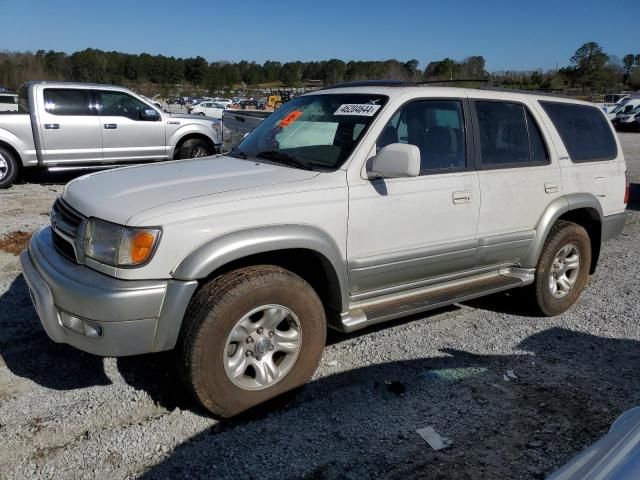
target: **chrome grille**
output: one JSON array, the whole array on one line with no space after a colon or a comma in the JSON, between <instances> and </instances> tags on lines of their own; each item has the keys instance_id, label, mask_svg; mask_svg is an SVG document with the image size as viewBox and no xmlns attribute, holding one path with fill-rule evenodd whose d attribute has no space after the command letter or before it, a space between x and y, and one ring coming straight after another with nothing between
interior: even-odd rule
<instances>
[{"instance_id":1,"label":"chrome grille","mask_svg":"<svg viewBox=\"0 0 640 480\"><path fill-rule=\"evenodd\" d=\"M62 199L58 198L53 206L51 214L51 221L53 229L61 232L71 237L76 238L80 235L79 229L84 219L84 217L66 204Z\"/></svg>"},{"instance_id":2,"label":"chrome grille","mask_svg":"<svg viewBox=\"0 0 640 480\"><path fill-rule=\"evenodd\" d=\"M70 207L59 197L52 207L51 216L51 220L53 243L56 249L64 256L76 262L78 261L78 257L76 249L76 244L81 240L85 217Z\"/></svg>"}]
</instances>

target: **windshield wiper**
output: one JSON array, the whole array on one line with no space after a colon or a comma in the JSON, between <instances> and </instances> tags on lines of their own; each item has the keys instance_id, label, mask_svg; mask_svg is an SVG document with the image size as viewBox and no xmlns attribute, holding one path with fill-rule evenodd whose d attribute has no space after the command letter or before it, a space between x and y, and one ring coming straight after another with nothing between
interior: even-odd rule
<instances>
[{"instance_id":1,"label":"windshield wiper","mask_svg":"<svg viewBox=\"0 0 640 480\"><path fill-rule=\"evenodd\" d=\"M236 147L234 146L231 151L230 151L225 154L234 157L243 159L247 159L247 155Z\"/></svg>"},{"instance_id":2,"label":"windshield wiper","mask_svg":"<svg viewBox=\"0 0 640 480\"><path fill-rule=\"evenodd\" d=\"M280 163L300 168L306 170L313 170L313 168L307 163L290 154L282 152L276 151L264 151L258 153L255 157L275 161L276 163Z\"/></svg>"}]
</instances>

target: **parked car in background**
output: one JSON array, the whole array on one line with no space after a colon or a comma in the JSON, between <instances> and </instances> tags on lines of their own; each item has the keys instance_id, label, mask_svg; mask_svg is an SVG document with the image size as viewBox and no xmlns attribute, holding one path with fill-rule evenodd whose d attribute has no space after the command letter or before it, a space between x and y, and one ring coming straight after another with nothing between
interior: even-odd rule
<instances>
[{"instance_id":1,"label":"parked car in background","mask_svg":"<svg viewBox=\"0 0 640 480\"><path fill-rule=\"evenodd\" d=\"M191 107L190 112L193 115L197 115L206 116L218 119L222 119L222 113L226 107L225 105L213 102L207 102L205 101Z\"/></svg>"},{"instance_id":2,"label":"parked car in background","mask_svg":"<svg viewBox=\"0 0 640 480\"><path fill-rule=\"evenodd\" d=\"M632 111L635 108L640 105L640 98L629 98L612 109L606 113L607 119L614 120L618 116L625 115Z\"/></svg>"},{"instance_id":3,"label":"parked car in background","mask_svg":"<svg viewBox=\"0 0 640 480\"><path fill-rule=\"evenodd\" d=\"M0 95L0 112L18 112L18 95L13 93L6 92L2 92Z\"/></svg>"},{"instance_id":4,"label":"parked car in background","mask_svg":"<svg viewBox=\"0 0 640 480\"><path fill-rule=\"evenodd\" d=\"M35 233L21 259L25 281L48 337L98 355L123 356L175 349L182 380L203 406L216 414L229 417L304 384L312 377L323 352L328 326L346 332L517 287L530 287L527 294L542 316L560 315L577 301L596 268L602 243L623 231L628 191L624 158L616 134L600 109L586 102L516 93L416 86L400 82L366 82L334 87L295 98L270 115L226 156L127 168L83 177L70 182L52 208L52 224Z\"/></svg>"},{"instance_id":5,"label":"parked car in background","mask_svg":"<svg viewBox=\"0 0 640 480\"><path fill-rule=\"evenodd\" d=\"M630 111L626 113L617 115L612 121L617 130L626 131L640 130L640 104L634 108Z\"/></svg>"},{"instance_id":6,"label":"parked car in background","mask_svg":"<svg viewBox=\"0 0 640 480\"><path fill-rule=\"evenodd\" d=\"M18 89L20 113L0 114L0 188L7 188L15 181L22 168L46 168L50 170L98 168L137 162L171 160L207 156L215 153L221 142L221 128L219 120L163 112L142 97L127 89L110 85L63 82L29 82Z\"/></svg>"}]
</instances>

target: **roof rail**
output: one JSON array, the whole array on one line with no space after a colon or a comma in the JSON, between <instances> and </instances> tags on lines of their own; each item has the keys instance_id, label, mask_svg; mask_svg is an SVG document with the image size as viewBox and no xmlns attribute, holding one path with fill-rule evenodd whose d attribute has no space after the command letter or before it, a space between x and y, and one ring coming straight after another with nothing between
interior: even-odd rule
<instances>
[{"instance_id":1,"label":"roof rail","mask_svg":"<svg viewBox=\"0 0 640 480\"><path fill-rule=\"evenodd\" d=\"M392 87L415 86L416 82L393 80L365 80L363 81L353 81L340 83L324 87L321 90L333 89L338 88L361 87Z\"/></svg>"}]
</instances>

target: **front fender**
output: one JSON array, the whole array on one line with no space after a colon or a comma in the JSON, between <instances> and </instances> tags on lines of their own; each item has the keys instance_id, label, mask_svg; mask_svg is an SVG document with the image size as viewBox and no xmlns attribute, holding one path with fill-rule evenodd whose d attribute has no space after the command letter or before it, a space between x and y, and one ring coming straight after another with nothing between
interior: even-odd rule
<instances>
[{"instance_id":1,"label":"front fender","mask_svg":"<svg viewBox=\"0 0 640 480\"><path fill-rule=\"evenodd\" d=\"M269 225L238 230L213 239L195 249L178 265L172 274L174 278L184 280L197 280L205 278L221 267L233 261L257 254L292 249L303 249L312 251L321 256L325 262L332 270L330 277L337 281L340 293L340 302L344 311L347 306L349 297L346 262L337 244L327 233L316 227L309 225Z\"/></svg>"},{"instance_id":2,"label":"front fender","mask_svg":"<svg viewBox=\"0 0 640 480\"><path fill-rule=\"evenodd\" d=\"M219 145L221 142L219 135L211 126L207 126L195 123L181 125L179 128L169 135L168 140L168 146L174 147L178 144L180 140L188 135L199 134L208 137L215 145Z\"/></svg>"}]
</instances>

